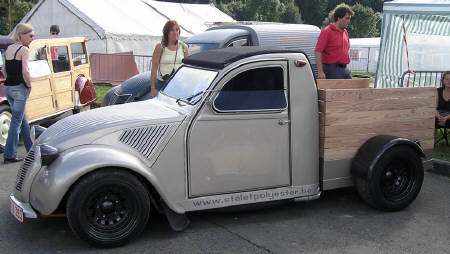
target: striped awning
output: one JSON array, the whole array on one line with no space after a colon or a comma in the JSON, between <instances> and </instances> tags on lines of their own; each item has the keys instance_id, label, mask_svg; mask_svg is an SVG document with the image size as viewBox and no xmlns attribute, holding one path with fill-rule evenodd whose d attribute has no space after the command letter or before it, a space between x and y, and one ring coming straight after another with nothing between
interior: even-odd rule
<instances>
[{"instance_id":1,"label":"striped awning","mask_svg":"<svg viewBox=\"0 0 450 254\"><path fill-rule=\"evenodd\" d=\"M409 63L413 60L409 54L408 56L408 51L411 52L411 45L408 44L408 37L427 36L446 36L442 38L450 37L450 15L438 14L439 15L404 13L390 13L388 12L383 14L383 23L384 23L381 42L381 48L379 57L375 87L398 87L402 74L406 71L410 71L414 72ZM436 69L431 71L450 69L450 61L446 61L448 66L436 66ZM420 45L422 49L423 54L427 54L427 45ZM442 53L450 55L450 44ZM429 49L434 50L431 46ZM417 63L415 68L417 68Z\"/></svg>"}]
</instances>

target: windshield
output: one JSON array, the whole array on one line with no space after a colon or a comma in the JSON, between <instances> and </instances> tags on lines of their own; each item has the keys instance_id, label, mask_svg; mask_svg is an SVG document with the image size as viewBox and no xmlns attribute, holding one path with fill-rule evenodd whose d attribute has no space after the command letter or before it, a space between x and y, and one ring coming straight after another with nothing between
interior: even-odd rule
<instances>
[{"instance_id":1,"label":"windshield","mask_svg":"<svg viewBox=\"0 0 450 254\"><path fill-rule=\"evenodd\" d=\"M200 69L190 67L182 66L176 73L163 90L162 92L167 95L184 101L190 104L196 104L200 99L203 93L209 86L218 73L215 71Z\"/></svg>"},{"instance_id":2,"label":"windshield","mask_svg":"<svg viewBox=\"0 0 450 254\"><path fill-rule=\"evenodd\" d=\"M217 43L188 43L189 50L189 54L191 55L206 50L210 50L219 48L219 44Z\"/></svg>"}]
</instances>

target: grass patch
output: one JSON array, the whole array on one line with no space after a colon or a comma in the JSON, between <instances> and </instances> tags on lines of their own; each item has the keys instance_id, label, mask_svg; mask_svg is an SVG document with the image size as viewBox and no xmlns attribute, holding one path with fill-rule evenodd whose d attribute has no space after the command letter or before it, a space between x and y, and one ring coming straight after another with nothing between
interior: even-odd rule
<instances>
[{"instance_id":1,"label":"grass patch","mask_svg":"<svg viewBox=\"0 0 450 254\"><path fill-rule=\"evenodd\" d=\"M95 84L94 86L96 91L97 97L97 99L94 105L94 107L100 107L104 96L105 96L106 92L110 90L112 87L111 85L107 84Z\"/></svg>"},{"instance_id":2,"label":"grass patch","mask_svg":"<svg viewBox=\"0 0 450 254\"><path fill-rule=\"evenodd\" d=\"M441 132L438 132L436 136L436 141L439 140L440 140L440 142L435 144L433 155L433 158L449 161L450 161L450 147L447 146L445 142L442 138Z\"/></svg>"},{"instance_id":3,"label":"grass patch","mask_svg":"<svg viewBox=\"0 0 450 254\"><path fill-rule=\"evenodd\" d=\"M377 73L371 72L351 72L352 77L365 78L374 78L376 74Z\"/></svg>"}]
</instances>

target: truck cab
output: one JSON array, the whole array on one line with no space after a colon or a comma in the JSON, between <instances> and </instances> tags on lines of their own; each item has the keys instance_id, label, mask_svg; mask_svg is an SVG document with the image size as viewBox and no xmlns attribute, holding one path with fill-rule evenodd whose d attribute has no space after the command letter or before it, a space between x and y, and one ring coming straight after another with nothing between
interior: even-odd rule
<instances>
[{"instance_id":1,"label":"truck cab","mask_svg":"<svg viewBox=\"0 0 450 254\"><path fill-rule=\"evenodd\" d=\"M389 211L400 210L410 204L418 194L423 180L422 156L423 149L416 140L422 142L424 148L429 147L428 125L434 124L433 104L417 117L417 110L389 111L384 114L400 113L423 123L417 126L412 140L400 133L404 125L396 126L378 127L378 132L366 131L360 126L352 129L344 125L352 117L327 110L327 105L337 101L332 107L342 111L349 102L352 108L367 111L365 118L356 113L361 122L380 119L380 112L369 107L374 103L363 96L369 94L376 99L387 98L382 104L385 111L388 103L398 106L397 98L405 100L410 92L413 103L423 97L432 102L435 91L425 88L375 91L369 88L347 88L339 83L328 85L341 87L333 90L318 89L309 60L303 52L296 50L255 47L231 48L205 51L189 56L155 99L95 109L65 118L48 128L32 128L34 144L19 171L14 191L10 197L10 206L14 217L20 221L54 213L60 208L66 213L69 224L76 235L97 247L110 247L122 245L134 238L142 232L150 218L150 208L166 214L171 228L178 231L188 227L187 212L282 200L305 201L319 198L323 190L333 189L355 185L365 202L378 209ZM339 128L346 130L348 137L332 132Z\"/></svg>"}]
</instances>

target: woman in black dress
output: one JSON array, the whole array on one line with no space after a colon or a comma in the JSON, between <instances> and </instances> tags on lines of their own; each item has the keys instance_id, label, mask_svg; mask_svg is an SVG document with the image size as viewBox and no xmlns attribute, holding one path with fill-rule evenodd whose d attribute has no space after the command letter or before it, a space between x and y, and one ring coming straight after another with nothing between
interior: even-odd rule
<instances>
[{"instance_id":1,"label":"woman in black dress","mask_svg":"<svg viewBox=\"0 0 450 254\"><path fill-rule=\"evenodd\" d=\"M442 86L441 87L437 89L438 94L437 99L437 108L435 116L436 116L436 128L441 128L445 127L450 128L450 71L447 71L443 73L441 81Z\"/></svg>"}]
</instances>

